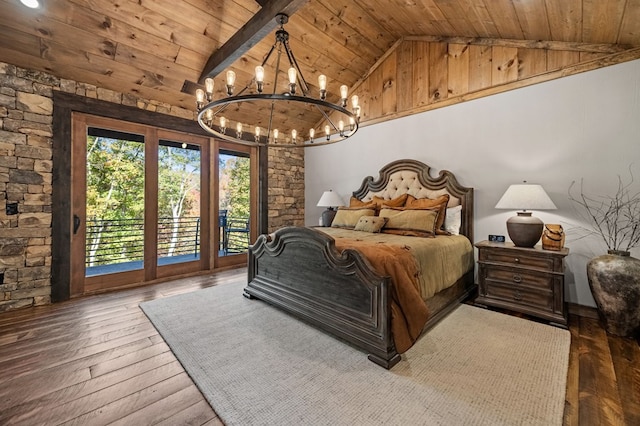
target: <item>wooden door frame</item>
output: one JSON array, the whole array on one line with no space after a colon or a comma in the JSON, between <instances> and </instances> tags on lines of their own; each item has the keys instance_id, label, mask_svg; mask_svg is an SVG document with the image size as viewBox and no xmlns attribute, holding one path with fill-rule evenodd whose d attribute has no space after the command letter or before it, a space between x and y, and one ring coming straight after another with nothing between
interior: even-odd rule
<instances>
[{"instance_id":1,"label":"wooden door frame","mask_svg":"<svg viewBox=\"0 0 640 426\"><path fill-rule=\"evenodd\" d=\"M54 90L53 95L54 108L53 115L53 136L52 141L53 159L52 203L53 207L52 230L52 260L51 275L52 301L56 302L70 299L71 265L71 238L73 226L73 215L71 207L72 131L72 112L78 112L157 127L157 123L162 123L163 128L194 135L211 138L195 121L132 107ZM261 221L267 217L262 208L258 213L259 229L267 229L267 225ZM260 206L266 206L267 190L259 192ZM261 168L259 173L261 183L268 170ZM217 209L211 208L210 214L217 214ZM215 264L210 259L210 266ZM215 143L212 138L210 146Z\"/></svg>"},{"instance_id":2,"label":"wooden door frame","mask_svg":"<svg viewBox=\"0 0 640 426\"><path fill-rule=\"evenodd\" d=\"M70 187L72 200L71 205L73 216L78 216L80 220L80 225L77 233L71 232L71 263L70 298L101 290L105 284L116 287L145 282L144 265L142 270L134 270L87 278L85 265L86 233L86 150L87 130L90 126L127 133L144 135L146 141L153 131L150 127L122 121L81 113L72 113L72 163ZM146 159L147 144L145 144L145 163ZM79 144L75 141L84 141Z\"/></svg>"},{"instance_id":3,"label":"wooden door frame","mask_svg":"<svg viewBox=\"0 0 640 426\"><path fill-rule=\"evenodd\" d=\"M201 161L200 183L201 187L201 215L205 218L209 217L209 206L213 203L209 198L209 163L210 142L208 138L167 130L130 122L81 113L73 113L72 120L73 145L71 178L73 215L79 217L81 223L77 233L71 233L72 242L70 294L71 297L149 282L159 279L192 273L210 269L209 244L201 245L201 254L199 260L178 263L167 266L157 266L157 243L158 221L157 201L158 189L158 151L161 140L169 140L197 145L200 147ZM144 136L144 153L145 175L144 196L145 201L144 218L144 254L142 270L126 271L90 277L86 277L85 265L80 259L85 260L86 224L85 198L86 188L86 136L88 127L92 127ZM208 221L201 221L200 233L204 240L208 240L210 227Z\"/></svg>"}]
</instances>

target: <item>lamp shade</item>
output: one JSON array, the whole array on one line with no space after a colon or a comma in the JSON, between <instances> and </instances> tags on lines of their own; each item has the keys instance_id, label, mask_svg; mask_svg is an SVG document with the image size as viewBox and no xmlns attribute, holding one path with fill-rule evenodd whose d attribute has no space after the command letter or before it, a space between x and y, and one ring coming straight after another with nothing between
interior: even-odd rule
<instances>
[{"instance_id":1,"label":"lamp shade","mask_svg":"<svg viewBox=\"0 0 640 426\"><path fill-rule=\"evenodd\" d=\"M517 216L512 217L507 220L507 230L510 237L514 244L519 247L534 247L541 237L544 225L542 221L536 217L532 217L531 212L525 210L547 210L556 209L556 206L544 190L541 185L533 184L527 184L526 182L522 184L516 184L510 185L494 208L501 209L523 210L517 212Z\"/></svg>"},{"instance_id":2,"label":"lamp shade","mask_svg":"<svg viewBox=\"0 0 640 426\"><path fill-rule=\"evenodd\" d=\"M557 208L541 185L524 183L510 185L496 205L495 209L526 210L552 210Z\"/></svg>"},{"instance_id":3,"label":"lamp shade","mask_svg":"<svg viewBox=\"0 0 640 426\"><path fill-rule=\"evenodd\" d=\"M335 207L339 206L344 205L344 202L340 196L336 193L331 190L324 192L317 204L318 207Z\"/></svg>"}]
</instances>

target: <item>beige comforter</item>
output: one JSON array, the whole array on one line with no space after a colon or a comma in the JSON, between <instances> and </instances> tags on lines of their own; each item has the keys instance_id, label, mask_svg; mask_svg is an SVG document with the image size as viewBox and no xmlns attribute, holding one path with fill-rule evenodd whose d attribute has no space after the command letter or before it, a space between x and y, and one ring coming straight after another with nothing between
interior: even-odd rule
<instances>
[{"instance_id":1,"label":"beige comforter","mask_svg":"<svg viewBox=\"0 0 640 426\"><path fill-rule=\"evenodd\" d=\"M418 282L421 299L426 300L438 292L452 285L474 266L473 248L469 240L464 236L437 236L433 238L426 238L377 233L371 233L338 228L316 228L336 239L350 239L364 242L368 244L386 244L408 248L418 265Z\"/></svg>"},{"instance_id":2,"label":"beige comforter","mask_svg":"<svg viewBox=\"0 0 640 426\"><path fill-rule=\"evenodd\" d=\"M361 252L380 275L391 277L393 284L391 297L392 325L395 346L399 353L405 352L420 335L429 315L424 301L439 291L451 286L473 266L473 249L468 239L463 236L438 236L434 238L425 238L363 232L334 228L321 228L322 232L332 236L336 242L336 249L341 250L352 248Z\"/></svg>"}]
</instances>

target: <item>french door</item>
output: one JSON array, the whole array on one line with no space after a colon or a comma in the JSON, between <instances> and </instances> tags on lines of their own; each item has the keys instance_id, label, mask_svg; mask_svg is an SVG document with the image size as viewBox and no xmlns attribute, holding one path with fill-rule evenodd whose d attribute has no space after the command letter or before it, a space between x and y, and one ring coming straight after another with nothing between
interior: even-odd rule
<instances>
[{"instance_id":1,"label":"french door","mask_svg":"<svg viewBox=\"0 0 640 426\"><path fill-rule=\"evenodd\" d=\"M73 216L72 235L71 296L95 292L147 282L166 277L185 275L211 269L219 253L210 247L218 247L219 232L212 232L212 192L216 191L211 178L211 142L207 138L131 123L83 114L74 114L72 122L72 208Z\"/></svg>"},{"instance_id":2,"label":"french door","mask_svg":"<svg viewBox=\"0 0 640 426\"><path fill-rule=\"evenodd\" d=\"M219 141L215 145L215 176L214 191L218 199L214 201L217 212L217 247L216 266L225 267L242 264L246 262L249 244L256 240L258 226L257 222L258 176L258 165L256 148Z\"/></svg>"}]
</instances>

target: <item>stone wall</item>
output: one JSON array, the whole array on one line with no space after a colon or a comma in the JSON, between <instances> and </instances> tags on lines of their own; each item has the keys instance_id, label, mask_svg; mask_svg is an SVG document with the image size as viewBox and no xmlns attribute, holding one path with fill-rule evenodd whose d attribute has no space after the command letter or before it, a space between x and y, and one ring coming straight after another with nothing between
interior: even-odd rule
<instances>
[{"instance_id":1,"label":"stone wall","mask_svg":"<svg viewBox=\"0 0 640 426\"><path fill-rule=\"evenodd\" d=\"M47 73L29 70L0 62L0 312L17 308L50 303L51 285L51 245L51 223L55 208L52 204L52 137L53 91L57 90L188 119L194 119L194 112L157 101L143 99L79 82L59 78ZM269 228L304 223L304 152L272 150L269 156ZM7 207L17 206L17 214L7 214Z\"/></svg>"},{"instance_id":2,"label":"stone wall","mask_svg":"<svg viewBox=\"0 0 640 426\"><path fill-rule=\"evenodd\" d=\"M270 148L268 156L269 168L268 172L269 188L268 194L269 214L269 224L268 229L271 233L282 226L304 226L305 187L304 180L304 149L294 149Z\"/></svg>"}]
</instances>

